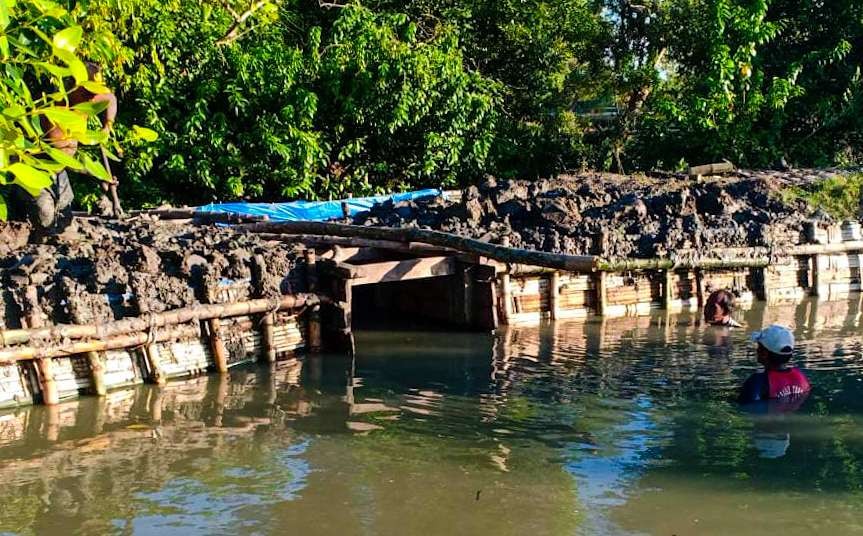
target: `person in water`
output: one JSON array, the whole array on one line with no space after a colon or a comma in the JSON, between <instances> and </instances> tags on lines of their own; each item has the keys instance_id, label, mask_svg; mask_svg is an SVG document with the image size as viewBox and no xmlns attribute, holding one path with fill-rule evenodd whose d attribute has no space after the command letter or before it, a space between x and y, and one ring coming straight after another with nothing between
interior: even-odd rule
<instances>
[{"instance_id":1,"label":"person in water","mask_svg":"<svg viewBox=\"0 0 863 536\"><path fill-rule=\"evenodd\" d=\"M716 326L741 327L741 324L736 321L732 318L732 314L734 306L734 296L729 290L721 289L712 292L708 297L704 309L704 319L708 324Z\"/></svg>"},{"instance_id":2,"label":"person in water","mask_svg":"<svg viewBox=\"0 0 863 536\"><path fill-rule=\"evenodd\" d=\"M753 333L751 339L757 343L757 361L765 367L765 371L753 374L747 379L742 387L739 398L740 402L747 403L770 400L789 400L800 399L810 391L811 387L807 378L799 369L788 365L794 351L795 340L792 332L786 327L774 324L760 331Z\"/></svg>"}]
</instances>

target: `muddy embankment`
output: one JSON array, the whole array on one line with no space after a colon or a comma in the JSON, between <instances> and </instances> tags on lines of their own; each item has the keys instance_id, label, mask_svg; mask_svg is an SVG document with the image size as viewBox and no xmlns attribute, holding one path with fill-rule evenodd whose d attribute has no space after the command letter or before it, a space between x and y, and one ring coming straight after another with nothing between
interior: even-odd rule
<instances>
[{"instance_id":1,"label":"muddy embankment","mask_svg":"<svg viewBox=\"0 0 863 536\"><path fill-rule=\"evenodd\" d=\"M158 222L144 215L122 222L115 222L77 218L63 234L33 242L29 227L25 224L11 222L0 227L0 275L3 285L0 326L10 328L22 327L22 318L31 318L35 308L42 323L84 323L104 322L148 312L158 312L213 301L213 290L224 284L240 281L239 287L249 293L253 292L250 285L242 285L250 279L252 259L257 253L264 256L269 274L256 293L265 297L302 290L302 272L296 264L300 254L289 245L264 241L253 235L242 235L222 227Z\"/></svg>"},{"instance_id":2,"label":"muddy embankment","mask_svg":"<svg viewBox=\"0 0 863 536\"><path fill-rule=\"evenodd\" d=\"M742 171L730 175L698 178L669 174L661 176L627 176L593 173L566 175L537 181L503 180L487 177L479 186L472 186L449 199L429 198L406 202L380 204L352 219L354 224L396 227L416 226L449 232L494 243L508 242L513 247L576 255L595 254L611 259L664 257L673 252L694 251L709 255L714 248L750 246L782 247L801 243L807 216L829 220L828 216L799 201L786 201L781 192L784 188L812 183L837 174L835 170L799 170L790 172Z\"/></svg>"}]
</instances>

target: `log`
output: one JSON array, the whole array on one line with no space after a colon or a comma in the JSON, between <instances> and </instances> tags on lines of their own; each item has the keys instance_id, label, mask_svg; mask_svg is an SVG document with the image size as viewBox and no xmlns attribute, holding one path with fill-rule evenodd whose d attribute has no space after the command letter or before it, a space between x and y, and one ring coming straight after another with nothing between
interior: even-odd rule
<instances>
[{"instance_id":1,"label":"log","mask_svg":"<svg viewBox=\"0 0 863 536\"><path fill-rule=\"evenodd\" d=\"M270 310L278 310L293 309L320 303L329 303L329 298L312 294L296 294L274 299L258 299L226 304L201 304L159 313L148 313L140 316L97 325L75 325L63 324L41 328L4 330L0 331L0 347L28 343L32 341L52 341L56 344L62 344L65 339L96 339L137 332L144 332L150 329L198 321L236 316L250 315Z\"/></svg>"},{"instance_id":2,"label":"log","mask_svg":"<svg viewBox=\"0 0 863 536\"><path fill-rule=\"evenodd\" d=\"M508 324L513 314L513 303L510 274L505 273L500 275L501 297L502 304L500 322L503 324Z\"/></svg>"},{"instance_id":3,"label":"log","mask_svg":"<svg viewBox=\"0 0 863 536\"><path fill-rule=\"evenodd\" d=\"M702 175L713 175L733 172L735 168L731 162L725 161L724 162L714 163L690 167L688 173L690 177L696 177Z\"/></svg>"},{"instance_id":4,"label":"log","mask_svg":"<svg viewBox=\"0 0 863 536\"><path fill-rule=\"evenodd\" d=\"M601 271L597 274L594 286L596 291L596 309L597 315L602 316L606 313L608 300L607 295L607 274L605 271Z\"/></svg>"},{"instance_id":5,"label":"log","mask_svg":"<svg viewBox=\"0 0 863 536\"><path fill-rule=\"evenodd\" d=\"M54 344L35 346L22 346L0 350L0 364L6 364L26 360L37 359L41 363L49 360L45 358L60 357L86 353L92 351L98 352L102 351L140 346L148 342L149 333L139 333L123 334L99 340L77 341L61 346ZM154 342L161 342L171 340L198 336L200 332L198 326L174 326L169 329L157 331L153 336Z\"/></svg>"},{"instance_id":6,"label":"log","mask_svg":"<svg viewBox=\"0 0 863 536\"><path fill-rule=\"evenodd\" d=\"M488 257L499 261L544 266L569 271L591 271L595 269L597 257L591 256L574 256L514 248L501 245L497 245L444 232L413 228L400 228L370 227L324 222L311 222L304 221L274 223L266 222L236 226L237 229L247 232L283 233L290 234L311 234L327 236L356 237L377 240L395 241L405 243L418 242Z\"/></svg>"}]
</instances>

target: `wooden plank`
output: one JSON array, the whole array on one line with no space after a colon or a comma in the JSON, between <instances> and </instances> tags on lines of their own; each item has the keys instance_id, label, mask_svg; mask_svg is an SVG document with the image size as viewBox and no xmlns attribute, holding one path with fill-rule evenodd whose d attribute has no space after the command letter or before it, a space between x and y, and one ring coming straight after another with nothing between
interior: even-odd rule
<instances>
[{"instance_id":1,"label":"wooden plank","mask_svg":"<svg viewBox=\"0 0 863 536\"><path fill-rule=\"evenodd\" d=\"M432 277L452 275L456 273L456 257L444 256L432 257L420 258L398 261L392 261L353 266L355 268L357 277L353 279L352 284L356 285L371 284L385 282L402 281Z\"/></svg>"}]
</instances>

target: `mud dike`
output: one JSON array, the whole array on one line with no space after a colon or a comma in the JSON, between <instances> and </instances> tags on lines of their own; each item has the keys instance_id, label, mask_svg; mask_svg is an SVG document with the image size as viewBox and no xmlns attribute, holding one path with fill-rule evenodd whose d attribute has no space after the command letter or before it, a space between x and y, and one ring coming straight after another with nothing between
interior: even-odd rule
<instances>
[{"instance_id":1,"label":"mud dike","mask_svg":"<svg viewBox=\"0 0 863 536\"><path fill-rule=\"evenodd\" d=\"M491 239L408 225L397 228L365 224L306 222L278 223L180 210L140 212L129 221L119 223L79 217L69 232L34 245L26 227L6 225L1 266L4 283L0 353L0 408L37 402L51 404L84 394L103 395L108 391L143 382L163 383L171 379L215 372L253 361L274 362L302 352L353 352L352 320L389 325L379 317L428 320L463 329L489 331L508 324L529 324L551 319L644 315L657 308L672 311L700 307L710 291L723 288L733 291L742 305L757 299L773 303L801 300L811 295L821 300L844 300L861 289L861 257L863 246L859 223L796 217L755 220L756 224L783 228L783 233L755 232L758 242L696 248L687 242L653 256L621 256L535 250L505 232ZM590 248L609 240L600 233L585 241ZM642 209L624 209L625 217L644 218ZM469 191L450 206L475 202ZM738 210L752 210L737 201Z\"/></svg>"}]
</instances>

